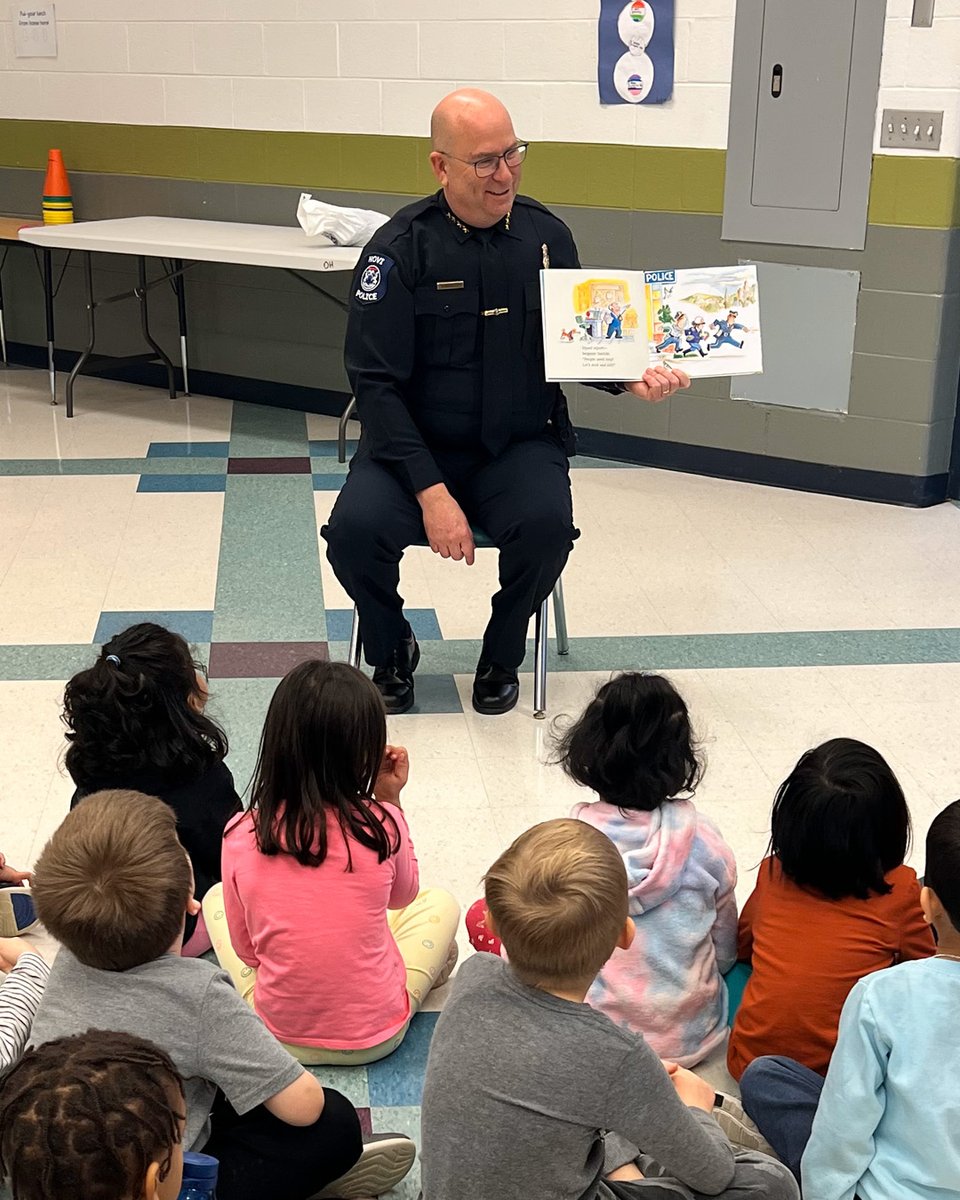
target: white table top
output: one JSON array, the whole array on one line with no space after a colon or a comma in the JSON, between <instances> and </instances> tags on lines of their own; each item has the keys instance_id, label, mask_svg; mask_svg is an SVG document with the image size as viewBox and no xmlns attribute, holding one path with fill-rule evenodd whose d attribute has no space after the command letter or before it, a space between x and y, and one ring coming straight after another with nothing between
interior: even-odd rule
<instances>
[{"instance_id":1,"label":"white table top","mask_svg":"<svg viewBox=\"0 0 960 1200\"><path fill-rule=\"evenodd\" d=\"M272 267L318 272L352 270L360 256L360 248L331 246L309 241L299 225L291 227L155 216L141 216L20 229L19 240L44 247Z\"/></svg>"}]
</instances>

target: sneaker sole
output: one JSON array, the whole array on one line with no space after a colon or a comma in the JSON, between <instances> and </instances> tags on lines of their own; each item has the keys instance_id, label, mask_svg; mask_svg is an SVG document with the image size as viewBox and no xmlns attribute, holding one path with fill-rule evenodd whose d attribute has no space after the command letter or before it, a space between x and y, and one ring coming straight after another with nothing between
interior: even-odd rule
<instances>
[{"instance_id":1,"label":"sneaker sole","mask_svg":"<svg viewBox=\"0 0 960 1200\"><path fill-rule=\"evenodd\" d=\"M724 1105L713 1110L714 1118L733 1146L737 1148L766 1154L776 1159L777 1155L755 1124L746 1114L735 1097L724 1095Z\"/></svg>"},{"instance_id":2,"label":"sneaker sole","mask_svg":"<svg viewBox=\"0 0 960 1200\"><path fill-rule=\"evenodd\" d=\"M311 1200L357 1200L361 1198L378 1196L392 1188L409 1173L416 1156L416 1147L412 1140L405 1137L387 1135L373 1141L366 1141L361 1158L350 1171L315 1195Z\"/></svg>"},{"instance_id":3,"label":"sneaker sole","mask_svg":"<svg viewBox=\"0 0 960 1200\"><path fill-rule=\"evenodd\" d=\"M28 889L20 887L0 888L0 937L14 937L27 934L39 925L35 905Z\"/></svg>"}]
</instances>

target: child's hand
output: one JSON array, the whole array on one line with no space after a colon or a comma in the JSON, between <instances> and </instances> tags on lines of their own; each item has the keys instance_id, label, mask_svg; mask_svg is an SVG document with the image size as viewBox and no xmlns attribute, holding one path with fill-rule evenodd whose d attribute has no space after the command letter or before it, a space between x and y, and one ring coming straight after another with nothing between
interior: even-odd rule
<instances>
[{"instance_id":1,"label":"child's hand","mask_svg":"<svg viewBox=\"0 0 960 1200\"><path fill-rule=\"evenodd\" d=\"M712 1114L716 1097L716 1091L705 1081L687 1069L671 1064L675 1067L670 1076L679 1097L686 1106L700 1109Z\"/></svg>"},{"instance_id":2,"label":"child's hand","mask_svg":"<svg viewBox=\"0 0 960 1200\"><path fill-rule=\"evenodd\" d=\"M6 864L5 861L0 861L0 883L16 885L28 884L32 883L32 872L20 870Z\"/></svg>"},{"instance_id":3,"label":"child's hand","mask_svg":"<svg viewBox=\"0 0 960 1200\"><path fill-rule=\"evenodd\" d=\"M0 938L0 970L7 972L13 969L22 954L29 952L37 953L36 947L21 937Z\"/></svg>"},{"instance_id":4,"label":"child's hand","mask_svg":"<svg viewBox=\"0 0 960 1200\"><path fill-rule=\"evenodd\" d=\"M400 792L407 783L409 772L409 758L405 748L386 745L383 761L374 789L376 798L399 806Z\"/></svg>"}]
</instances>

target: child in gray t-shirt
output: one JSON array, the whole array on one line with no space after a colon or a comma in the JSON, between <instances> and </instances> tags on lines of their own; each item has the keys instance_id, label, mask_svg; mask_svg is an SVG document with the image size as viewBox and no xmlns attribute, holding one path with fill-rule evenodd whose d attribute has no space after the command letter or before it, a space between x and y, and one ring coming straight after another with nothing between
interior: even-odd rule
<instances>
[{"instance_id":1,"label":"child in gray t-shirt","mask_svg":"<svg viewBox=\"0 0 960 1200\"><path fill-rule=\"evenodd\" d=\"M343 1094L320 1085L269 1032L220 970L204 960L180 957L185 913L198 911L189 861L177 838L175 813L162 801L131 791L104 791L81 800L50 839L36 864L33 892L41 920L62 945L32 1027L31 1044L35 1046L92 1028L141 1035L168 1052L183 1080L186 1109L183 1147L211 1154L220 1161L219 1200L305 1200L332 1182L339 1186L361 1157L364 1172L389 1187L405 1174L415 1154L410 1140L396 1136L363 1143L358 1114Z\"/></svg>"},{"instance_id":2,"label":"child in gray t-shirt","mask_svg":"<svg viewBox=\"0 0 960 1200\"><path fill-rule=\"evenodd\" d=\"M510 962L481 954L463 964L436 1029L430 1051L422 1109L422 1200L501 1200L505 1196L566 1200L690 1198L705 1195L754 1200L796 1200L799 1194L789 1170L762 1153L735 1151L711 1114L718 1100L712 1088L688 1071L660 1061L640 1036L622 1029L582 1001L598 969L617 948L628 948L634 928L627 911L627 881L621 857L607 837L582 821L558 820L540 824L519 837L485 875L488 921L503 942Z\"/></svg>"}]
</instances>

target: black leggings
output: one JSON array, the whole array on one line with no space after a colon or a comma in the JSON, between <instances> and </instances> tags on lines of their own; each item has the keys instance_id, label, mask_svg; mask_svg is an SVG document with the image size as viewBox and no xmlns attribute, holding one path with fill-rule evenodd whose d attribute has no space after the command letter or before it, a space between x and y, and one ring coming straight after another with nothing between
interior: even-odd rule
<instances>
[{"instance_id":1,"label":"black leggings","mask_svg":"<svg viewBox=\"0 0 960 1200\"><path fill-rule=\"evenodd\" d=\"M320 1117L313 1125L302 1127L292 1126L274 1117L262 1104L240 1117L219 1091L212 1110L212 1135L202 1151L220 1160L217 1200L304 1200L347 1172L358 1160L362 1151L362 1136L358 1116L352 1104L340 1092L324 1087L325 1105Z\"/></svg>"}]
</instances>

